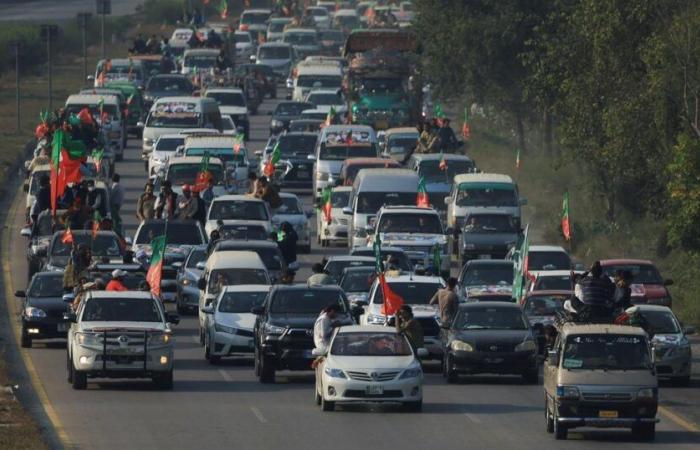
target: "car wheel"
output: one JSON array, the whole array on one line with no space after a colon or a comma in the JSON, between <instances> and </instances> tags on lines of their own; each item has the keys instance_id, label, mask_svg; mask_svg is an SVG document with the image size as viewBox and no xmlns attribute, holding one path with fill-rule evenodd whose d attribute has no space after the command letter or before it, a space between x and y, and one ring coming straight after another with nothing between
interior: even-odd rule
<instances>
[{"instance_id":1,"label":"car wheel","mask_svg":"<svg viewBox=\"0 0 700 450\"><path fill-rule=\"evenodd\" d=\"M448 384L455 384L458 380L458 374L451 368L452 364L451 358L448 354L444 357L443 370L443 374Z\"/></svg>"},{"instance_id":2,"label":"car wheel","mask_svg":"<svg viewBox=\"0 0 700 450\"><path fill-rule=\"evenodd\" d=\"M684 387L689 385L690 383L690 376L688 375L689 376L678 377L674 377L671 381L674 387L675 386Z\"/></svg>"},{"instance_id":3,"label":"car wheel","mask_svg":"<svg viewBox=\"0 0 700 450\"><path fill-rule=\"evenodd\" d=\"M538 365L522 374L523 380L526 384L538 384L539 378L539 372Z\"/></svg>"},{"instance_id":4,"label":"car wheel","mask_svg":"<svg viewBox=\"0 0 700 450\"><path fill-rule=\"evenodd\" d=\"M153 381L159 389L166 390L172 390L174 385L173 378L173 370L171 369L170 371L160 374L154 376Z\"/></svg>"},{"instance_id":5,"label":"car wheel","mask_svg":"<svg viewBox=\"0 0 700 450\"><path fill-rule=\"evenodd\" d=\"M32 339L27 332L26 328L23 325L21 332L21 347L24 348L31 348L32 346Z\"/></svg>"},{"instance_id":6,"label":"car wheel","mask_svg":"<svg viewBox=\"0 0 700 450\"><path fill-rule=\"evenodd\" d=\"M558 418L558 414L556 409L556 405L553 405L554 412L553 417L553 430L554 436L556 440L566 440L568 435L568 431L565 425L561 423L557 420Z\"/></svg>"},{"instance_id":7,"label":"car wheel","mask_svg":"<svg viewBox=\"0 0 700 450\"><path fill-rule=\"evenodd\" d=\"M73 389L78 390L82 390L86 389L87 385L87 372L80 371L73 369L72 372L72 385Z\"/></svg>"},{"instance_id":8,"label":"car wheel","mask_svg":"<svg viewBox=\"0 0 700 450\"><path fill-rule=\"evenodd\" d=\"M644 441L653 441L655 438L655 423L646 424L637 426L632 429L633 434L637 436Z\"/></svg>"},{"instance_id":9,"label":"car wheel","mask_svg":"<svg viewBox=\"0 0 700 450\"><path fill-rule=\"evenodd\" d=\"M405 402L404 407L407 411L412 412L418 412L422 411L422 400L418 400L418 401Z\"/></svg>"},{"instance_id":10,"label":"car wheel","mask_svg":"<svg viewBox=\"0 0 700 450\"><path fill-rule=\"evenodd\" d=\"M316 405L321 405L322 403L322 397L319 393L317 389L315 389L315 399Z\"/></svg>"},{"instance_id":11,"label":"car wheel","mask_svg":"<svg viewBox=\"0 0 700 450\"><path fill-rule=\"evenodd\" d=\"M545 396L545 412L546 432L549 433L553 433L554 429L554 422L551 416L549 409L549 402L547 398Z\"/></svg>"},{"instance_id":12,"label":"car wheel","mask_svg":"<svg viewBox=\"0 0 700 450\"><path fill-rule=\"evenodd\" d=\"M335 402L325 400L322 395L321 398L321 407L322 411L334 411L335 407Z\"/></svg>"},{"instance_id":13,"label":"car wheel","mask_svg":"<svg viewBox=\"0 0 700 450\"><path fill-rule=\"evenodd\" d=\"M260 382L266 384L275 384L275 370L269 360L264 356L260 354L259 361L259 372L258 377Z\"/></svg>"}]
</instances>

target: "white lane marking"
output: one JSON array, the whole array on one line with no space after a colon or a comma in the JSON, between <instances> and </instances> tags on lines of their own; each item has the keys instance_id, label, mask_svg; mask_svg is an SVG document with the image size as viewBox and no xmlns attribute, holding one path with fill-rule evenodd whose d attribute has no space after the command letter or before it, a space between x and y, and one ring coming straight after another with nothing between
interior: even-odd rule
<instances>
[{"instance_id":1,"label":"white lane marking","mask_svg":"<svg viewBox=\"0 0 700 450\"><path fill-rule=\"evenodd\" d=\"M470 421L479 424L483 422L475 415L470 413L464 413L464 414Z\"/></svg>"},{"instance_id":2,"label":"white lane marking","mask_svg":"<svg viewBox=\"0 0 700 450\"><path fill-rule=\"evenodd\" d=\"M233 381L233 379L227 372L222 369L218 369L219 374L224 378L224 380L229 382Z\"/></svg>"},{"instance_id":3,"label":"white lane marking","mask_svg":"<svg viewBox=\"0 0 700 450\"><path fill-rule=\"evenodd\" d=\"M257 407L251 406L250 408L252 412L258 420L262 423L267 423L267 419L265 418Z\"/></svg>"}]
</instances>

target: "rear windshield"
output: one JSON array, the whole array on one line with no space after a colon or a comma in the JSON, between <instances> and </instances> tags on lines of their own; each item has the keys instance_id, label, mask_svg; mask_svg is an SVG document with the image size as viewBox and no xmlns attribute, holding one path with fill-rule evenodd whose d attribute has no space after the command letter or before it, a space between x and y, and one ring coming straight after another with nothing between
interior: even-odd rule
<instances>
[{"instance_id":1,"label":"rear windshield","mask_svg":"<svg viewBox=\"0 0 700 450\"><path fill-rule=\"evenodd\" d=\"M438 234L442 234L442 226L438 214L411 214L394 213L390 214L382 214L378 228L380 233L415 233Z\"/></svg>"},{"instance_id":2,"label":"rear windshield","mask_svg":"<svg viewBox=\"0 0 700 450\"><path fill-rule=\"evenodd\" d=\"M590 335L581 335L569 336L566 341L563 354L562 367L569 369L602 370L641 370L653 368L652 366L648 344L645 337L633 335L601 334L592 334Z\"/></svg>"},{"instance_id":3,"label":"rear windshield","mask_svg":"<svg viewBox=\"0 0 700 450\"><path fill-rule=\"evenodd\" d=\"M604 273L610 277L614 277L618 271L622 271L626 270L631 272L633 276L633 283L638 284L662 284L663 280L659 272L654 265L647 264L617 264L613 265L607 265L603 267Z\"/></svg>"},{"instance_id":4,"label":"rear windshield","mask_svg":"<svg viewBox=\"0 0 700 450\"><path fill-rule=\"evenodd\" d=\"M283 37L283 41L290 44L295 45L313 45L317 44L317 37L315 33L285 33Z\"/></svg>"},{"instance_id":5,"label":"rear windshield","mask_svg":"<svg viewBox=\"0 0 700 450\"><path fill-rule=\"evenodd\" d=\"M177 223L169 222L167 225L167 239L166 244L171 245L197 245L205 243L195 222L187 223ZM155 237L165 234L166 222L151 222L143 224L135 240L135 244L150 244Z\"/></svg>"},{"instance_id":6,"label":"rear windshield","mask_svg":"<svg viewBox=\"0 0 700 450\"><path fill-rule=\"evenodd\" d=\"M413 282L393 282L389 281L388 285L392 291L400 296L403 300L405 304L428 304L430 300L438 290L443 286L439 283L423 282L419 283ZM377 288L373 298L373 304L381 304L384 302L382 289Z\"/></svg>"},{"instance_id":7,"label":"rear windshield","mask_svg":"<svg viewBox=\"0 0 700 450\"><path fill-rule=\"evenodd\" d=\"M570 257L566 253L559 251L545 252L547 251L537 251L528 253L528 269L536 271L539 270L571 270L571 262Z\"/></svg>"},{"instance_id":8,"label":"rear windshield","mask_svg":"<svg viewBox=\"0 0 700 450\"><path fill-rule=\"evenodd\" d=\"M526 330L528 326L525 321L522 313L520 309L508 308L487 308L489 307L478 308L472 307L467 309L461 309L458 313L453 326L457 329L472 330L484 329L497 330Z\"/></svg>"},{"instance_id":9,"label":"rear windshield","mask_svg":"<svg viewBox=\"0 0 700 450\"><path fill-rule=\"evenodd\" d=\"M464 183L460 185L456 200L457 206L483 206L506 207L518 207L518 198L515 190L514 185L505 183L495 183L487 185L479 183Z\"/></svg>"},{"instance_id":10,"label":"rear windshield","mask_svg":"<svg viewBox=\"0 0 700 450\"><path fill-rule=\"evenodd\" d=\"M321 310L330 304L337 303L340 307L342 313L347 312L346 302L343 296L340 292L327 290L314 290L297 289L293 290L284 290L278 291L270 301L270 312L278 314L319 314Z\"/></svg>"},{"instance_id":11,"label":"rear windshield","mask_svg":"<svg viewBox=\"0 0 700 450\"><path fill-rule=\"evenodd\" d=\"M192 93L193 87L189 80L185 78L175 77L152 77L149 81L146 90L149 91L162 91L176 93Z\"/></svg>"},{"instance_id":12,"label":"rear windshield","mask_svg":"<svg viewBox=\"0 0 700 450\"><path fill-rule=\"evenodd\" d=\"M412 350L406 338L400 334L389 332L386 333L348 332L339 334L334 338L330 353L334 355L347 356L408 356L412 355Z\"/></svg>"},{"instance_id":13,"label":"rear windshield","mask_svg":"<svg viewBox=\"0 0 700 450\"><path fill-rule=\"evenodd\" d=\"M290 59L291 48L284 46L273 46L271 47L262 47L259 49L258 58L262 60L269 59Z\"/></svg>"},{"instance_id":14,"label":"rear windshield","mask_svg":"<svg viewBox=\"0 0 700 450\"><path fill-rule=\"evenodd\" d=\"M462 286L491 285L511 285L513 281L513 270L512 265L489 264L480 266L478 265L467 267L466 272L461 282Z\"/></svg>"},{"instance_id":15,"label":"rear windshield","mask_svg":"<svg viewBox=\"0 0 700 450\"><path fill-rule=\"evenodd\" d=\"M252 308L262 305L267 295L266 291L261 292L228 292L221 297L218 304L218 311L222 313L251 313Z\"/></svg>"},{"instance_id":16,"label":"rear windshield","mask_svg":"<svg viewBox=\"0 0 700 450\"><path fill-rule=\"evenodd\" d=\"M160 310L155 301L151 299L135 298L101 298L99 299L90 299L87 303L82 318L83 321L104 321L135 322L163 322Z\"/></svg>"},{"instance_id":17,"label":"rear windshield","mask_svg":"<svg viewBox=\"0 0 700 450\"><path fill-rule=\"evenodd\" d=\"M269 281L265 270L255 269L236 268L234 269L219 269L213 270L209 276L208 292L212 294L217 294L223 286L228 286L257 284L268 285Z\"/></svg>"},{"instance_id":18,"label":"rear windshield","mask_svg":"<svg viewBox=\"0 0 700 450\"><path fill-rule=\"evenodd\" d=\"M358 196L356 211L357 213L366 214L375 214L382 206L397 205L413 205L416 201L417 190L416 192L361 192Z\"/></svg>"},{"instance_id":19,"label":"rear windshield","mask_svg":"<svg viewBox=\"0 0 700 450\"><path fill-rule=\"evenodd\" d=\"M289 157L301 155L307 155L313 153L317 138L315 135L283 135L277 140L282 157Z\"/></svg>"},{"instance_id":20,"label":"rear windshield","mask_svg":"<svg viewBox=\"0 0 700 450\"><path fill-rule=\"evenodd\" d=\"M256 201L234 200L223 200L219 201L215 201L212 206L209 213L209 220L260 220L265 221L269 220L267 210L263 202Z\"/></svg>"}]
</instances>

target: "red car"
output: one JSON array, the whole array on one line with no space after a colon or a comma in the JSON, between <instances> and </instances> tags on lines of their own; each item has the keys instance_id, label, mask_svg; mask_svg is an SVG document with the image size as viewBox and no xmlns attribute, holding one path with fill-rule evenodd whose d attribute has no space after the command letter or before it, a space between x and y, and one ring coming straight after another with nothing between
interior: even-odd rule
<instances>
[{"instance_id":1,"label":"red car","mask_svg":"<svg viewBox=\"0 0 700 450\"><path fill-rule=\"evenodd\" d=\"M660 273L653 263L649 260L629 259L600 260L604 272L609 276L613 278L618 271L629 270L634 277L631 288L632 292L632 302L635 304L650 304L666 306L670 308L672 305L672 299L667 287L671 285L673 281L669 279L663 279Z\"/></svg>"}]
</instances>

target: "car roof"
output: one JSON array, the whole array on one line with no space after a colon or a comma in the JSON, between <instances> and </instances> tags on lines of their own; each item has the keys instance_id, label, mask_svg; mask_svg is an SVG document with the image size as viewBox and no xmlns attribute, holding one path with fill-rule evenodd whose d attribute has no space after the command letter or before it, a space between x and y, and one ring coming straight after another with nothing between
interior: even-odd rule
<instances>
[{"instance_id":1,"label":"car roof","mask_svg":"<svg viewBox=\"0 0 700 450\"><path fill-rule=\"evenodd\" d=\"M455 175L454 179L454 183L457 184L473 182L483 182L506 183L512 184L514 182L510 176L504 174L486 173L468 173L466 174L461 174Z\"/></svg>"},{"instance_id":2,"label":"car roof","mask_svg":"<svg viewBox=\"0 0 700 450\"><path fill-rule=\"evenodd\" d=\"M339 327L337 333L349 333L358 332L383 334L388 333L398 333L394 327L388 327L380 325L348 325L346 326Z\"/></svg>"},{"instance_id":3,"label":"car roof","mask_svg":"<svg viewBox=\"0 0 700 450\"><path fill-rule=\"evenodd\" d=\"M479 301L481 302L463 303L459 304L459 309L465 309L490 307L497 308L507 308L520 310L520 305L514 302L512 303L508 302L494 301Z\"/></svg>"},{"instance_id":4,"label":"car roof","mask_svg":"<svg viewBox=\"0 0 700 450\"><path fill-rule=\"evenodd\" d=\"M646 333L642 328L624 325L602 324L579 324L567 322L560 327L559 331L562 336L585 334L620 334L634 336L647 337Z\"/></svg>"},{"instance_id":5,"label":"car roof","mask_svg":"<svg viewBox=\"0 0 700 450\"><path fill-rule=\"evenodd\" d=\"M69 96L66 101L66 105L77 104L97 104L101 101L112 104L119 104L118 96L111 94L75 94Z\"/></svg>"},{"instance_id":6,"label":"car roof","mask_svg":"<svg viewBox=\"0 0 700 450\"><path fill-rule=\"evenodd\" d=\"M411 273L406 273L404 272L399 275L395 275L387 274L385 277L386 281L390 283L406 282L421 283L437 283L443 285L445 284L443 279L439 276L419 275L415 275Z\"/></svg>"},{"instance_id":7,"label":"car roof","mask_svg":"<svg viewBox=\"0 0 700 450\"><path fill-rule=\"evenodd\" d=\"M88 291L89 298L96 299L103 299L126 298L130 298L148 300L154 300L154 298L150 292L138 291L96 291Z\"/></svg>"},{"instance_id":8,"label":"car roof","mask_svg":"<svg viewBox=\"0 0 700 450\"><path fill-rule=\"evenodd\" d=\"M388 158L372 157L358 157L356 158L349 158L343 161L343 166L347 167L355 165L370 164L385 165L393 167L401 167L401 164L397 161L393 159Z\"/></svg>"},{"instance_id":9,"label":"car roof","mask_svg":"<svg viewBox=\"0 0 700 450\"><path fill-rule=\"evenodd\" d=\"M222 293L237 292L269 292L272 286L266 285L235 285L231 286L226 286L222 289Z\"/></svg>"},{"instance_id":10,"label":"car roof","mask_svg":"<svg viewBox=\"0 0 700 450\"><path fill-rule=\"evenodd\" d=\"M247 195L237 194L229 194L225 195L218 196L213 200L214 202L227 201L244 201L261 203L265 202L261 199ZM201 156L199 159L201 160Z\"/></svg>"},{"instance_id":11,"label":"car roof","mask_svg":"<svg viewBox=\"0 0 700 450\"><path fill-rule=\"evenodd\" d=\"M622 265L632 265L636 264L641 265L654 265L653 261L641 259L608 259L606 260L600 260L601 266Z\"/></svg>"},{"instance_id":12,"label":"car roof","mask_svg":"<svg viewBox=\"0 0 700 450\"><path fill-rule=\"evenodd\" d=\"M464 265L469 266L477 266L494 265L492 266L501 265L508 265L512 266L514 262L510 260L488 259L477 259L475 260L470 260Z\"/></svg>"},{"instance_id":13,"label":"car roof","mask_svg":"<svg viewBox=\"0 0 700 450\"><path fill-rule=\"evenodd\" d=\"M418 161L438 161L442 159L449 161L461 161L474 162L469 156L464 155L447 153L448 154L432 153L413 153L412 157Z\"/></svg>"},{"instance_id":14,"label":"car roof","mask_svg":"<svg viewBox=\"0 0 700 450\"><path fill-rule=\"evenodd\" d=\"M559 252L568 253L564 248L560 246L550 245L531 245L530 244L528 252Z\"/></svg>"},{"instance_id":15,"label":"car roof","mask_svg":"<svg viewBox=\"0 0 700 450\"><path fill-rule=\"evenodd\" d=\"M207 269L226 268L245 268L266 269L260 257L256 252L247 250L222 250L214 253L208 257L206 265Z\"/></svg>"},{"instance_id":16,"label":"car roof","mask_svg":"<svg viewBox=\"0 0 700 450\"><path fill-rule=\"evenodd\" d=\"M168 165L183 164L200 164L202 160L202 156L171 156L168 160ZM223 165L222 161L218 158L214 157L210 157L209 162L210 165L214 164L215 165Z\"/></svg>"},{"instance_id":17,"label":"car roof","mask_svg":"<svg viewBox=\"0 0 700 450\"><path fill-rule=\"evenodd\" d=\"M535 297L554 296L571 296L572 291L568 290L539 290L537 291L531 291L526 294L527 299Z\"/></svg>"},{"instance_id":18,"label":"car roof","mask_svg":"<svg viewBox=\"0 0 700 450\"><path fill-rule=\"evenodd\" d=\"M328 258L327 263L339 261L374 261L375 259L374 257L366 256L344 255L335 255Z\"/></svg>"},{"instance_id":19,"label":"car roof","mask_svg":"<svg viewBox=\"0 0 700 450\"><path fill-rule=\"evenodd\" d=\"M671 313L675 315L671 309L669 307L661 305L644 304L641 304L633 306L633 308L635 307L639 309L639 310L643 312L647 311L652 312L650 311L663 312L667 312Z\"/></svg>"}]
</instances>

